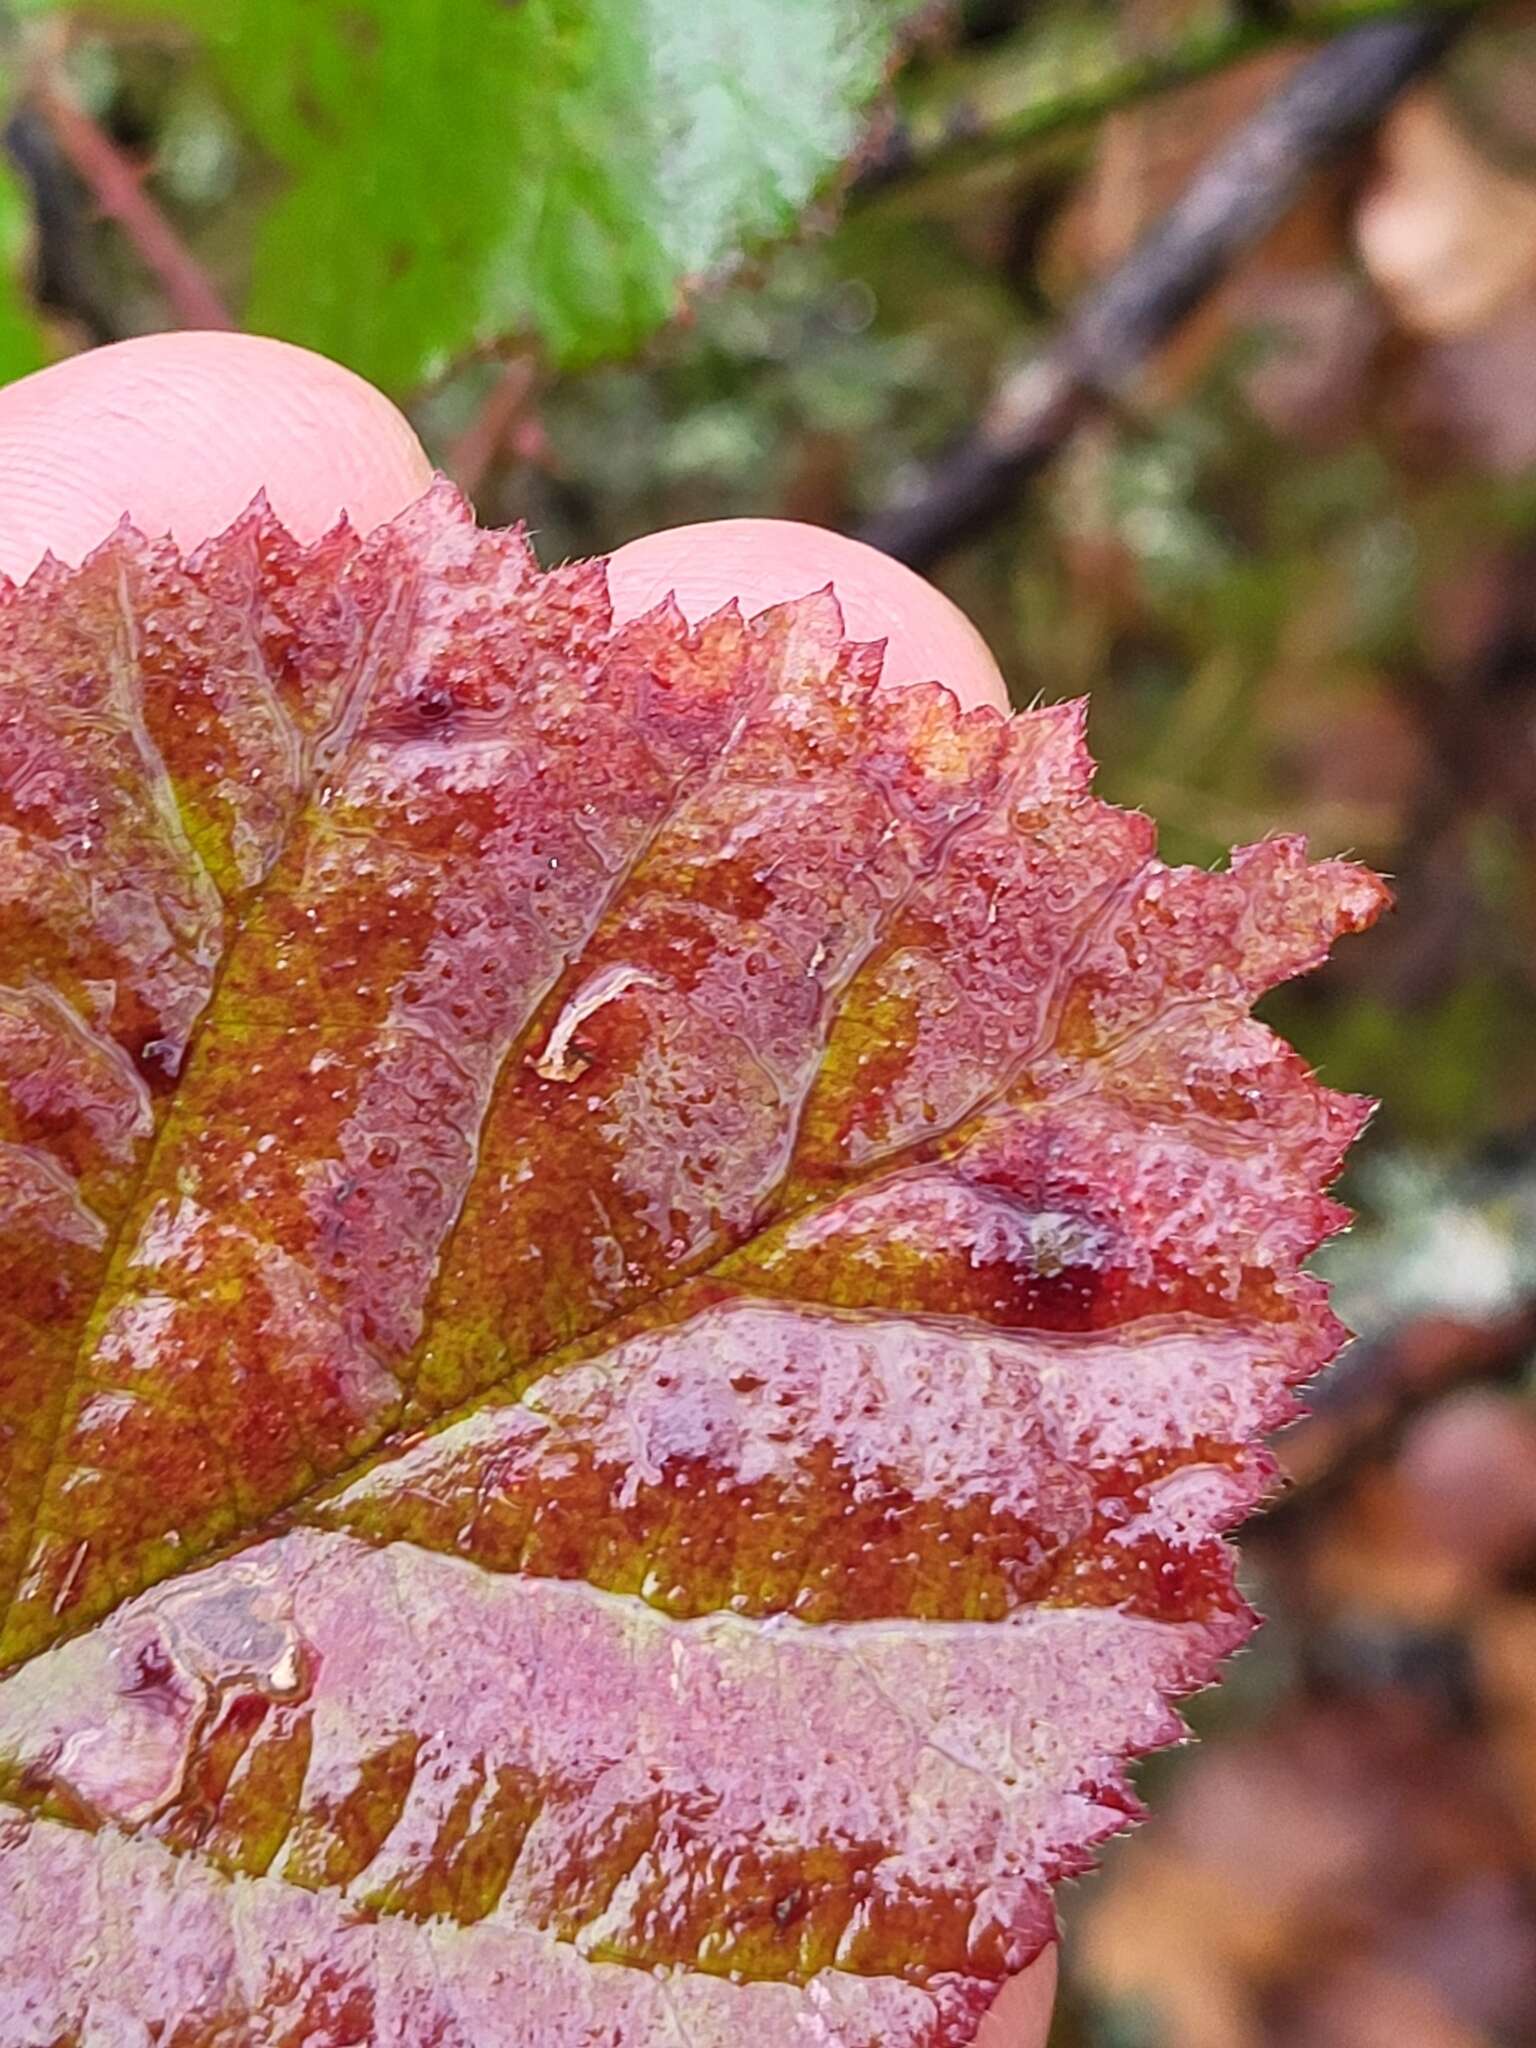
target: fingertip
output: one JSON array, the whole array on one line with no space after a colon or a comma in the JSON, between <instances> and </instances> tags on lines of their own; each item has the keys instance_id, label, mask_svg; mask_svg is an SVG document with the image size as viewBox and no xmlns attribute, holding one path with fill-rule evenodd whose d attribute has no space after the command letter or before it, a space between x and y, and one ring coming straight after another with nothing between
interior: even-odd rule
<instances>
[{"instance_id":1,"label":"fingertip","mask_svg":"<svg viewBox=\"0 0 1536 2048\"><path fill-rule=\"evenodd\" d=\"M393 516L428 488L432 469L408 421L383 394L344 367L310 351L264 337L238 333L185 331L143 337L80 354L0 390L0 571L23 577L48 551L75 564L126 514L145 533L168 533L191 547L236 518L263 488L275 513L299 538L314 538L345 512L364 532Z\"/></svg>"},{"instance_id":2,"label":"fingertip","mask_svg":"<svg viewBox=\"0 0 1536 2048\"><path fill-rule=\"evenodd\" d=\"M1057 1989L1059 1960L1057 1947L1054 1942L1021 1973L1009 1981L999 1995L976 2037L975 2048L1047 2048Z\"/></svg>"},{"instance_id":3,"label":"fingertip","mask_svg":"<svg viewBox=\"0 0 1536 2048\"><path fill-rule=\"evenodd\" d=\"M617 550L610 563L610 585L618 618L634 618L674 591L684 615L693 623L737 597L746 613L832 585L852 639L887 641L883 677L891 685L935 679L949 686L966 709L985 703L1007 709L1007 686L981 635L954 603L910 569L850 536L796 522L767 519L736 519L677 527L650 534Z\"/></svg>"},{"instance_id":4,"label":"fingertip","mask_svg":"<svg viewBox=\"0 0 1536 2048\"><path fill-rule=\"evenodd\" d=\"M24 577L47 552L74 564L126 516L146 533L169 533L187 547L230 524L263 488L276 515L300 538L314 538L344 512L364 532L395 515L431 484L431 467L409 423L379 391L328 358L265 337L220 332L179 332L143 337L77 356L0 391L0 572ZM636 616L674 589L685 616L694 621L734 598L749 612L833 584L851 638L886 641L884 680L892 685L934 678L950 686L964 707L1008 704L1004 680L978 632L952 602L905 566L844 535L794 522L742 518L675 528L631 543L612 558L611 581L619 617Z\"/></svg>"}]
</instances>

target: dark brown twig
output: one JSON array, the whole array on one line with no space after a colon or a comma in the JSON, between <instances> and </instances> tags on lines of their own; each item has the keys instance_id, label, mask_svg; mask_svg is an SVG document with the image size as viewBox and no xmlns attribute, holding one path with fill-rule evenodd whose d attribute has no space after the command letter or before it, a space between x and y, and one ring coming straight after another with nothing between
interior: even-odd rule
<instances>
[{"instance_id":1,"label":"dark brown twig","mask_svg":"<svg viewBox=\"0 0 1536 2048\"><path fill-rule=\"evenodd\" d=\"M1174 206L1107 281L1086 298L1053 346L1005 386L972 436L937 467L918 496L875 517L861 537L913 566L927 566L1008 506L1020 485L1050 460L1082 420L1121 394L1128 378L1303 194L1316 171L1371 129L1406 86L1434 63L1465 24L1465 12L1436 11L1411 19L1370 25L1340 37L1292 74L1267 103L1206 163Z\"/></svg>"},{"instance_id":2,"label":"dark brown twig","mask_svg":"<svg viewBox=\"0 0 1536 2048\"><path fill-rule=\"evenodd\" d=\"M498 458L528 428L538 380L537 360L530 354L518 354L504 365L465 430L455 438L445 457L445 471L467 495L474 498Z\"/></svg>"},{"instance_id":3,"label":"dark brown twig","mask_svg":"<svg viewBox=\"0 0 1536 2048\"><path fill-rule=\"evenodd\" d=\"M202 266L145 189L140 171L56 80L44 78L31 91L28 102L47 126L60 152L92 196L102 214L116 221L163 291L176 322L183 327L233 329L237 324Z\"/></svg>"},{"instance_id":4,"label":"dark brown twig","mask_svg":"<svg viewBox=\"0 0 1536 2048\"><path fill-rule=\"evenodd\" d=\"M1024 153L1032 147L1182 87L1207 79L1272 50L1325 43L1365 25L1422 15L1412 0L1318 0L1298 11L1287 0L1235 0L1224 19L1200 22L1172 43L1121 54L1110 36L1097 63L1087 61L1077 73L1070 65L1059 84L1041 86L1028 62L1016 66L1031 82L1019 105L997 109L994 89L956 93L950 84L930 101L920 99L892 117L868 147L851 188L852 197L864 200L912 179L948 175ZM1487 0L1437 0L1442 12L1472 11ZM1027 53L1031 27L1027 24L1012 41L1023 39Z\"/></svg>"}]
</instances>

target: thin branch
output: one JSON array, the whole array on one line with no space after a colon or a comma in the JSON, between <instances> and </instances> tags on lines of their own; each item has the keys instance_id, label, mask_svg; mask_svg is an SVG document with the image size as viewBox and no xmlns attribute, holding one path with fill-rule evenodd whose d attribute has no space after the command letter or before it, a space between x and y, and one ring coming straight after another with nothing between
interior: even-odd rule
<instances>
[{"instance_id":1,"label":"thin branch","mask_svg":"<svg viewBox=\"0 0 1536 2048\"><path fill-rule=\"evenodd\" d=\"M183 327L233 329L237 324L206 272L146 190L141 172L56 79L43 79L29 93L29 103L45 123L59 149L91 195L102 214L116 221L149 271L160 284L175 320Z\"/></svg>"},{"instance_id":2,"label":"thin branch","mask_svg":"<svg viewBox=\"0 0 1536 2048\"><path fill-rule=\"evenodd\" d=\"M509 360L502 368L470 422L449 447L445 461L445 471L469 498L475 496L501 454L521 439L526 440L538 381L537 361L531 353L522 353Z\"/></svg>"},{"instance_id":3,"label":"thin branch","mask_svg":"<svg viewBox=\"0 0 1536 2048\"><path fill-rule=\"evenodd\" d=\"M937 467L916 497L875 517L861 537L913 566L926 566L1007 507L1021 484L1045 465L1084 419L1121 394L1130 377L1304 193L1316 171L1373 127L1406 86L1436 62L1465 24L1466 9L1437 9L1408 20L1372 24L1341 36L1292 74L1265 105L1202 167L1182 196L1115 272L1083 301L1054 345L1004 385L974 434Z\"/></svg>"},{"instance_id":4,"label":"thin branch","mask_svg":"<svg viewBox=\"0 0 1536 2048\"><path fill-rule=\"evenodd\" d=\"M1335 40L1355 28L1423 15L1411 0L1339 0L1298 12L1280 4L1196 29L1171 46L1124 56L1109 48L1052 65L1044 57L1021 68L1031 80L1054 69L1071 74L1055 83L1034 84L1019 105L990 113L974 94L947 92L941 104L912 106L881 138L853 181L852 196L867 197L917 177L956 172L1024 151L1030 145L1099 121L1166 92L1204 80L1270 50ZM1468 14L1487 0L1440 0L1440 12ZM1024 30L1022 36L1052 37L1061 25L1048 20L1044 29ZM1001 68L994 56L988 69Z\"/></svg>"}]
</instances>

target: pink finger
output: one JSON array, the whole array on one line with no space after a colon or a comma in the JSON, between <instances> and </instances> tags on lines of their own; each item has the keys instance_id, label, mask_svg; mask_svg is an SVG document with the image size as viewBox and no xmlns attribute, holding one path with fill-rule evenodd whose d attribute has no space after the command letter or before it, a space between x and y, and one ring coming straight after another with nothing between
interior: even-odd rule
<instances>
[{"instance_id":1,"label":"pink finger","mask_svg":"<svg viewBox=\"0 0 1536 2048\"><path fill-rule=\"evenodd\" d=\"M1058 1951L1053 1945L1005 1987L977 2034L976 2048L1046 2048L1057 1987Z\"/></svg>"},{"instance_id":2,"label":"pink finger","mask_svg":"<svg viewBox=\"0 0 1536 2048\"><path fill-rule=\"evenodd\" d=\"M344 510L365 531L394 515L428 486L431 468L408 422L382 394L348 370L314 353L263 337L223 332L177 332L144 337L79 355L0 390L0 571L25 576L48 549L73 564L104 538L125 512L148 534L168 533L190 546L227 526L263 487L282 521L303 538L316 537Z\"/></svg>"},{"instance_id":3,"label":"pink finger","mask_svg":"<svg viewBox=\"0 0 1536 2048\"><path fill-rule=\"evenodd\" d=\"M749 613L832 582L853 638L887 640L884 679L890 685L936 679L949 685L967 708L986 702L1005 708L1008 700L1002 675L976 629L950 600L912 571L859 541L814 526L769 519L739 519L683 526L648 535L617 550L611 561L611 588L620 618L636 616L673 590L686 616L694 621L736 597Z\"/></svg>"}]
</instances>

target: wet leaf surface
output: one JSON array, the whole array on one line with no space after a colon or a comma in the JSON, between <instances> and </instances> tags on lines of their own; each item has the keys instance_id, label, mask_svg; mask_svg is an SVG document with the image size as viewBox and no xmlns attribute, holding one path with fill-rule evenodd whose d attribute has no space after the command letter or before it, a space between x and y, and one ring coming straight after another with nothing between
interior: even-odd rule
<instances>
[{"instance_id":1,"label":"wet leaf surface","mask_svg":"<svg viewBox=\"0 0 1536 2048\"><path fill-rule=\"evenodd\" d=\"M0 605L0 1172L6 1183L0 1409L0 2030L8 2044L162 2037L188 2048L245 2042L955 2048L1051 1932L1050 1886L1135 1811L1125 1761L1180 1733L1172 1707L1251 1626L1223 1539L1269 1483L1258 1441L1340 1336L1304 1258L1343 1215L1324 1194L1365 1106L1324 1090L1248 1006L1382 906L1373 877L1275 839L1216 873L1160 865L1147 821L1094 800L1079 706L961 717L941 687L879 694L877 651L847 644L830 596L687 628L670 608L615 630L600 564L540 573L517 536L480 534L444 488L365 544L344 531L302 551L259 509L189 561L125 532L74 573L50 565Z\"/></svg>"}]
</instances>

